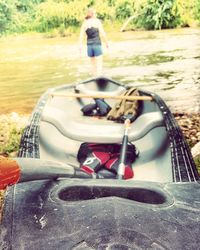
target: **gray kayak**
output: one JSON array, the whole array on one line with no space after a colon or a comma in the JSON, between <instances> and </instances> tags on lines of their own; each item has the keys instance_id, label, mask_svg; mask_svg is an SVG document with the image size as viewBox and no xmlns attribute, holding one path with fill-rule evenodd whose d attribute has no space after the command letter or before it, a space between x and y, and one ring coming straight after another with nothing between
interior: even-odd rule
<instances>
[{"instance_id":1,"label":"gray kayak","mask_svg":"<svg viewBox=\"0 0 200 250\"><path fill-rule=\"evenodd\" d=\"M156 249L199 249L200 193L199 177L191 153L180 129L165 102L156 94L138 89L141 97L151 97L152 101L140 100L140 111L138 116L131 124L128 134L128 139L137 149L139 153L132 164L134 174L133 178L126 180L117 179L114 175L109 176L105 169L100 169L96 175L89 175L82 171L77 156L80 145L85 142L98 144L121 144L124 133L124 124L111 121L104 118L82 116L81 109L93 100L89 98L77 98L66 96L75 94L89 96L120 96L129 86L125 86L111 79L101 77L70 85L66 85L51 89L42 95L32 114L22 137L17 162L21 169L20 183L7 189L5 200L2 223L0 227L0 249L59 250L90 250L94 249L101 250ZM112 107L116 101L113 97L105 101Z\"/></svg>"},{"instance_id":2,"label":"gray kayak","mask_svg":"<svg viewBox=\"0 0 200 250\"><path fill-rule=\"evenodd\" d=\"M115 81L105 78L98 78L96 79L90 79L84 82L63 86L49 90L42 96L33 112L30 122L26 129L22 138L19 153L19 157L26 157L37 158L56 161L68 164L78 168L80 164L77 160L77 154L81 144L85 142L92 143L121 143L123 138L124 128L123 124L107 120L106 118L101 118L84 116L80 109L85 105L92 102L92 98L72 98L64 96L67 93L77 93L85 95L96 95L101 96L105 95L114 96L120 95L125 91L127 87ZM155 94L139 90L141 96L147 97L148 96L152 97L154 101L140 101L140 112L136 120L131 123L131 127L128 134L129 141L134 144L139 152L139 155L133 163L132 168L134 172L134 180L165 182L194 181L198 179L198 175L189 149L185 141L181 131L169 109L161 98ZM107 103L112 107L116 101L115 99L106 99ZM57 92L62 95L56 95Z\"/></svg>"}]
</instances>

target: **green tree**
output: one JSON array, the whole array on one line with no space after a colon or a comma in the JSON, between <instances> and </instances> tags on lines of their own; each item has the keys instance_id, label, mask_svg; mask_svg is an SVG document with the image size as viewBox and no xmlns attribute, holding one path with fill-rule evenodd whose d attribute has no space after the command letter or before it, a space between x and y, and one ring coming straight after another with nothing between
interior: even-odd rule
<instances>
[{"instance_id":1,"label":"green tree","mask_svg":"<svg viewBox=\"0 0 200 250\"><path fill-rule=\"evenodd\" d=\"M200 24L200 0L196 0L194 14Z\"/></svg>"},{"instance_id":2,"label":"green tree","mask_svg":"<svg viewBox=\"0 0 200 250\"><path fill-rule=\"evenodd\" d=\"M181 26L185 27L186 26L192 26L195 22L195 18L199 19L198 18L198 13L200 13L200 9L198 12L198 1L200 4L200 1L198 0L189 0L191 1L185 0L176 0L177 6L178 6L178 10L180 14L181 20Z\"/></svg>"},{"instance_id":3,"label":"green tree","mask_svg":"<svg viewBox=\"0 0 200 250\"><path fill-rule=\"evenodd\" d=\"M175 0L149 0L142 6L140 6L139 14L137 19L136 22L138 26L143 27L148 30L153 29L154 29L175 28L180 22L180 17Z\"/></svg>"},{"instance_id":4,"label":"green tree","mask_svg":"<svg viewBox=\"0 0 200 250\"><path fill-rule=\"evenodd\" d=\"M133 14L134 7L134 3L133 1L125 0L117 0L116 2L115 9L116 17L117 19L121 19L121 20L125 19L129 17Z\"/></svg>"},{"instance_id":5,"label":"green tree","mask_svg":"<svg viewBox=\"0 0 200 250\"><path fill-rule=\"evenodd\" d=\"M15 6L15 5L12 0L0 0L0 33L2 34L7 33L9 29L10 29L13 24L13 19L16 11Z\"/></svg>"},{"instance_id":6,"label":"green tree","mask_svg":"<svg viewBox=\"0 0 200 250\"><path fill-rule=\"evenodd\" d=\"M60 29L64 30L70 27L79 27L85 16L86 10L89 6L93 6L96 8L98 17L108 23L122 23L126 18L133 17L131 23L135 27L147 29L156 29L173 28L179 25L184 26L190 26L196 23L196 19L200 24L200 0L118 0L67 0L0 0L0 34L25 32L31 30L43 32L47 32L56 29Z\"/></svg>"}]
</instances>

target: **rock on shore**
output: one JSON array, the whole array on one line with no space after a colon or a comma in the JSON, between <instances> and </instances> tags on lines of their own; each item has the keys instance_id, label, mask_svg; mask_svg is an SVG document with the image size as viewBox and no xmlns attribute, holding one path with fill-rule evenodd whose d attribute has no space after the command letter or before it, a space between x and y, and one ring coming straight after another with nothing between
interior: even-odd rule
<instances>
[{"instance_id":1,"label":"rock on shore","mask_svg":"<svg viewBox=\"0 0 200 250\"><path fill-rule=\"evenodd\" d=\"M173 115L176 119L184 135L184 136L189 144L190 147L192 148L197 144L200 142L200 114L195 114L177 113Z\"/></svg>"},{"instance_id":2,"label":"rock on shore","mask_svg":"<svg viewBox=\"0 0 200 250\"><path fill-rule=\"evenodd\" d=\"M199 157L200 157L200 142L197 143L197 145L196 143L194 147L192 147L191 152L194 158Z\"/></svg>"}]
</instances>

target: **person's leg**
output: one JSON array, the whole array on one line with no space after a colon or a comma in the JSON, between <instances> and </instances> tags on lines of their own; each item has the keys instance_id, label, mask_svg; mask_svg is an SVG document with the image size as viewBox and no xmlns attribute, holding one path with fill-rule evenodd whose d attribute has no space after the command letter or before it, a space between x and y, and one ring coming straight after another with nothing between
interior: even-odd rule
<instances>
[{"instance_id":1,"label":"person's leg","mask_svg":"<svg viewBox=\"0 0 200 250\"><path fill-rule=\"evenodd\" d=\"M97 57L90 57L91 69L91 74L92 76L96 76L97 74L96 58Z\"/></svg>"},{"instance_id":2,"label":"person's leg","mask_svg":"<svg viewBox=\"0 0 200 250\"><path fill-rule=\"evenodd\" d=\"M90 72L91 76L95 76L96 74L96 61L94 55L94 50L93 45L89 45L88 44L87 49L88 56L90 60Z\"/></svg>"},{"instance_id":3,"label":"person's leg","mask_svg":"<svg viewBox=\"0 0 200 250\"><path fill-rule=\"evenodd\" d=\"M101 55L96 57L95 56L96 63L95 61L96 69L96 74L97 76L101 76L102 75L103 61L103 56Z\"/></svg>"},{"instance_id":4,"label":"person's leg","mask_svg":"<svg viewBox=\"0 0 200 250\"><path fill-rule=\"evenodd\" d=\"M103 58L102 55L102 49L101 45L88 45L88 56L90 57L91 69L91 75L95 76L94 77L102 75Z\"/></svg>"},{"instance_id":5,"label":"person's leg","mask_svg":"<svg viewBox=\"0 0 200 250\"><path fill-rule=\"evenodd\" d=\"M95 64L96 69L95 70L96 76L98 76L102 75L103 58L102 54L103 54L102 50L102 46L100 45L95 45L94 48Z\"/></svg>"}]
</instances>

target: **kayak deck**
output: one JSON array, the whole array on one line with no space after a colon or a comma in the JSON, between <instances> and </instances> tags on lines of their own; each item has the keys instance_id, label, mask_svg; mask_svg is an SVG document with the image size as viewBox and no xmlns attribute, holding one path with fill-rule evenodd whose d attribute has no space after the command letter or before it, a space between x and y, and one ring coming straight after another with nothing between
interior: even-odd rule
<instances>
[{"instance_id":1,"label":"kayak deck","mask_svg":"<svg viewBox=\"0 0 200 250\"><path fill-rule=\"evenodd\" d=\"M90 250L109 249L198 249L200 229L198 226L199 217L200 189L198 183L175 183L161 184L132 181L100 180L61 180L59 181L42 181L32 182L28 184L18 184L16 188L11 188L8 193L4 211L6 215L1 226L2 231L4 232L1 236L1 243L2 249L31 250L39 249L58 250L75 250L86 249Z\"/></svg>"}]
</instances>

